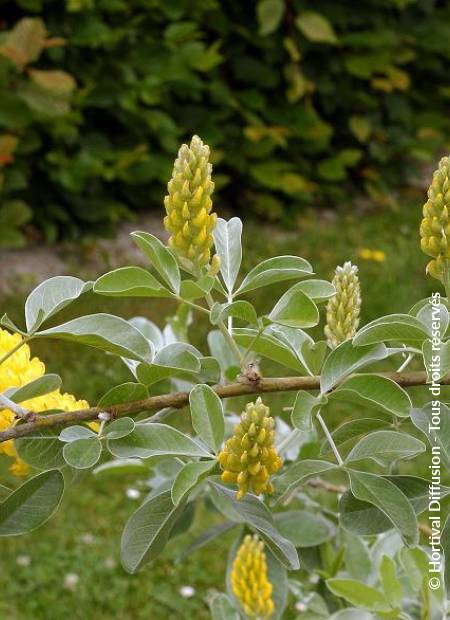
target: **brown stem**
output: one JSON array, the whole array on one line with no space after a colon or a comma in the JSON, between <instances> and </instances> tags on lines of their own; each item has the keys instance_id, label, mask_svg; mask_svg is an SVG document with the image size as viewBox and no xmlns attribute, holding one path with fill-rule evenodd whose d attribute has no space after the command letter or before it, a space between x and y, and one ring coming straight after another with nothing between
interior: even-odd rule
<instances>
[{"instance_id":1,"label":"brown stem","mask_svg":"<svg viewBox=\"0 0 450 620\"><path fill-rule=\"evenodd\" d=\"M165 408L181 408L189 403L189 392L178 392L176 393L153 396L143 400L104 407L93 407L69 412L46 415L37 415L33 422L21 424L0 433L0 443L8 440L31 435L37 430L95 420L101 412L110 412L115 418L144 411L158 411ZM226 398L263 393L305 390L318 390L320 386L320 377L303 376L302 377L264 378L257 382L241 383L214 386L214 389L220 398ZM426 373L422 371L402 373L380 373L403 387L426 385ZM441 385L450 385L450 375L440 381Z\"/></svg>"}]
</instances>

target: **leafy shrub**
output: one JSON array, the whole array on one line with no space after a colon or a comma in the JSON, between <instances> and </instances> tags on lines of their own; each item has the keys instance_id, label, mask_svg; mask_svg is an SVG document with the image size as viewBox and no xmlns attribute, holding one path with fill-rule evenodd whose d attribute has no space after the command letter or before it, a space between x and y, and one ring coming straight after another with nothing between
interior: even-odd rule
<instances>
[{"instance_id":1,"label":"leafy shrub","mask_svg":"<svg viewBox=\"0 0 450 620\"><path fill-rule=\"evenodd\" d=\"M167 180L174 148L188 134L198 132L214 146L217 189L222 203L272 219L290 218L300 204L336 204L362 189L378 200L386 202L389 190L414 175L417 164L428 159L446 142L450 125L447 112L450 93L447 83L450 30L450 7L434 0L392 0L355 2L266 0L247 2L208 0L66 0L65 4L41 0L19 0L7 3L8 27L15 28L21 17L42 16L52 37L63 37L66 45L45 49L38 64L75 76L77 86L70 109L62 116L61 102L43 94L50 84L37 81L34 67L30 74L34 95L12 89L0 102L0 126L5 135L18 141L3 168L3 200L20 199L33 207L34 221L52 239L79 226L92 230L105 229L134 210L160 206L162 182ZM4 52L0 56L0 87L5 90L16 83L17 69Z\"/></svg>"},{"instance_id":2,"label":"leafy shrub","mask_svg":"<svg viewBox=\"0 0 450 620\"><path fill-rule=\"evenodd\" d=\"M242 275L241 219L235 217L227 221L211 214L209 148L197 136L180 150L165 203L172 240L166 245L148 232L132 232L134 242L149 262L149 269L133 266L118 268L89 283L66 275L43 281L26 299L23 330L4 315L0 320L0 451L15 459L11 472L20 476L41 469L16 489L0 484L0 537L23 535L45 523L58 508L66 484L80 480L81 470L92 470L95 475L135 476L146 496L125 524L121 541L121 560L126 572L134 573L159 556L173 537L190 532L198 507L212 524L184 550L185 557L233 529L224 592L209 597L213 620L283 619L288 600L296 600L308 619L383 618L420 620L446 617L450 598L450 531L448 471L450 460L450 410L443 387L450 384L449 326L450 262L448 251L450 192L450 159L443 158L433 178L421 227L422 247L434 259L430 274L445 289L415 303L408 312L379 317L358 329L361 299L357 269L349 263L337 268L333 283L315 278L311 264L299 256L278 256L263 261ZM39 339L55 339L94 347L121 360L130 372L130 381L112 386L93 408L60 391L61 379L57 374L46 374L43 362L30 356L30 347ZM124 319L104 312L79 316L63 323L58 312L91 294L107 297L167 298L178 303L177 312L162 329L147 316ZM209 320L201 350L189 343L189 327L193 313ZM330 432L328 415L345 404L350 405L350 414ZM325 339L314 340L308 330L319 327L323 304L327 304ZM272 393L294 392L283 414ZM290 285L278 300L271 300L271 285L280 281ZM427 453L426 479L415 475L416 461ZM264 289L264 309L249 301L257 289ZM276 362L277 376L264 376L267 361ZM431 401L423 405L423 396L407 388L421 385ZM396 372L388 372L392 362L400 365ZM412 361L420 370L406 369Z\"/></svg>"}]
</instances>

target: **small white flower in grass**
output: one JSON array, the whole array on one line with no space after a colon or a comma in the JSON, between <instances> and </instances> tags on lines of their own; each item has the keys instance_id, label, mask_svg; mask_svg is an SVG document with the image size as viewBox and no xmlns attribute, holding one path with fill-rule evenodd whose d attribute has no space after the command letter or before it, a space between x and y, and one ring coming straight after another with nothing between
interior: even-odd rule
<instances>
[{"instance_id":1,"label":"small white flower in grass","mask_svg":"<svg viewBox=\"0 0 450 620\"><path fill-rule=\"evenodd\" d=\"M65 575L64 582L64 587L67 589L71 590L75 590L75 589L78 584L79 580L79 576L75 573L68 573Z\"/></svg>"},{"instance_id":2,"label":"small white flower in grass","mask_svg":"<svg viewBox=\"0 0 450 620\"><path fill-rule=\"evenodd\" d=\"M299 601L295 605L295 609L300 612L304 612L307 611L307 607L304 603Z\"/></svg>"},{"instance_id":3,"label":"small white flower in grass","mask_svg":"<svg viewBox=\"0 0 450 620\"><path fill-rule=\"evenodd\" d=\"M135 500L135 499L139 499L140 495L141 497L141 492L137 489L133 488L129 488L126 490L126 494L127 498Z\"/></svg>"},{"instance_id":4,"label":"small white flower in grass","mask_svg":"<svg viewBox=\"0 0 450 620\"><path fill-rule=\"evenodd\" d=\"M18 557L17 555L16 561L17 565L21 567L28 567L31 563L31 557L27 555L19 555Z\"/></svg>"},{"instance_id":5,"label":"small white flower in grass","mask_svg":"<svg viewBox=\"0 0 450 620\"><path fill-rule=\"evenodd\" d=\"M320 579L318 575L316 574L312 574L309 578L309 582L312 584L316 584L318 583Z\"/></svg>"},{"instance_id":6,"label":"small white flower in grass","mask_svg":"<svg viewBox=\"0 0 450 620\"><path fill-rule=\"evenodd\" d=\"M85 544L90 545L94 543L95 542L95 538L90 532L83 534L80 537L80 541Z\"/></svg>"},{"instance_id":7,"label":"small white flower in grass","mask_svg":"<svg viewBox=\"0 0 450 620\"><path fill-rule=\"evenodd\" d=\"M187 586L182 586L179 591L180 595L184 598L190 598L194 596L196 592L194 588L192 586L186 585Z\"/></svg>"},{"instance_id":8,"label":"small white flower in grass","mask_svg":"<svg viewBox=\"0 0 450 620\"><path fill-rule=\"evenodd\" d=\"M116 560L112 557L107 557L104 562L105 569L106 568L111 570L115 568L117 564Z\"/></svg>"}]
</instances>

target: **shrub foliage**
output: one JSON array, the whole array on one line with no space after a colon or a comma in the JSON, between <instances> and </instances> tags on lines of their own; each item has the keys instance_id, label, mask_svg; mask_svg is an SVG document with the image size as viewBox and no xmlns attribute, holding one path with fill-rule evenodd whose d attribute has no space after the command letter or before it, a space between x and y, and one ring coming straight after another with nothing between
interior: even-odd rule
<instances>
[{"instance_id":1,"label":"shrub foliage","mask_svg":"<svg viewBox=\"0 0 450 620\"><path fill-rule=\"evenodd\" d=\"M0 321L0 450L13 460L12 473L19 476L34 474L18 487L0 484L0 536L18 536L42 526L58 508L66 484L78 480L83 470L97 475L136 476L136 483L146 492L142 502L125 523L120 544L123 569L133 574L160 555L172 538L183 533L192 538L184 554L192 553L233 530L224 588L209 599L213 620L280 620L293 598L310 620L355 618L430 619L446 617L450 595L450 519L445 501L450 494L445 477L450 461L450 412L443 387L450 384L449 326L450 260L447 256L448 179L447 158L442 160L428 194L434 205L431 232L442 240L433 255L443 269L429 271L446 290L416 302L408 312L382 316L359 328L361 298L356 267L348 263L337 270L333 283L315 277L309 261L297 256L272 257L241 274L241 220L212 217L209 148L196 136L180 149L165 211L177 214L176 243L166 245L146 231L131 234L150 264L148 269L132 266L115 269L90 282L67 276L49 278L32 291L25 302L25 326L15 326L6 314ZM95 347L121 360L129 370L129 382L111 386L93 408L60 391L61 379L29 354L34 340L51 338ZM83 315L62 323L59 312L86 294L108 297L143 297L149 300L149 317L122 318L106 313ZM152 320L151 297L173 299L179 309L162 329ZM189 342L189 327L193 314L207 319L205 339L197 347ZM200 509L211 525L196 539L190 529ZM351 406L351 415L330 428L329 414L341 410L344 403ZM406 388L428 384L432 400L426 404ZM417 476L411 461L427 454L426 478ZM270 392L291 392L290 404L282 411ZM271 299L270 286L285 281L287 289L278 300ZM264 307L251 303L253 291L264 288ZM264 377L267 361L276 362L276 377ZM205 237L213 237L205 258ZM209 198L207 208L202 201L203 190ZM326 313L326 331L319 323ZM418 370L406 369L412 362Z\"/></svg>"},{"instance_id":2,"label":"shrub foliage","mask_svg":"<svg viewBox=\"0 0 450 620\"><path fill-rule=\"evenodd\" d=\"M248 2L208 0L65 0L18 0L4 3L7 30L1 33L0 66L0 156L2 195L0 218L20 228L29 216L26 205L33 207L34 219L50 240L81 225L91 230L104 229L132 211L160 204L162 182L168 179L174 150L184 136L197 132L214 147L217 191L222 203L277 220L303 203L331 204L348 199L354 189L363 189L383 201L387 190L414 173L415 166L441 147L448 132L450 10L447 3L431 0L335 1L263 0ZM20 243L20 235L9 233L7 243ZM28 36L17 34L27 18ZM41 45L44 22L50 37Z\"/></svg>"}]
</instances>

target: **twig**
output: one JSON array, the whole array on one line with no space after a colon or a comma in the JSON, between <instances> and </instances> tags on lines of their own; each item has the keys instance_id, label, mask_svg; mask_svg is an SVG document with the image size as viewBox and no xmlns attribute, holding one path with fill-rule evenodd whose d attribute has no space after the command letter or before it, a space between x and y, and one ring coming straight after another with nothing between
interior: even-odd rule
<instances>
[{"instance_id":1,"label":"twig","mask_svg":"<svg viewBox=\"0 0 450 620\"><path fill-rule=\"evenodd\" d=\"M5 354L0 360L0 365L2 364L9 358L13 355L24 345L30 340L33 338L31 337L27 337L29 338L24 338L17 343L19 344L16 345Z\"/></svg>"},{"instance_id":2,"label":"twig","mask_svg":"<svg viewBox=\"0 0 450 620\"><path fill-rule=\"evenodd\" d=\"M34 414L19 405L11 400L3 394L0 394L0 409L4 408L8 409L14 413L18 417L26 420L30 420L30 416L34 417Z\"/></svg>"},{"instance_id":3,"label":"twig","mask_svg":"<svg viewBox=\"0 0 450 620\"><path fill-rule=\"evenodd\" d=\"M316 417L320 424L327 440L335 456L339 466L343 466L343 461L331 434L326 424L319 411L318 410Z\"/></svg>"},{"instance_id":4,"label":"twig","mask_svg":"<svg viewBox=\"0 0 450 620\"><path fill-rule=\"evenodd\" d=\"M32 435L35 431L56 426L79 423L96 419L101 411L111 412L115 418L144 411L158 411L167 407L176 409L184 407L189 401L189 392L178 392L168 394L153 396L143 400L102 407L93 407L69 412L46 415L37 415L34 423L20 424L13 428L0 432L0 443L7 440ZM318 390L320 386L320 376L303 376L299 377L263 378L256 383L237 383L226 385L219 385L214 387L217 394L222 399L252 394L306 390ZM425 385L427 381L426 373L422 371L404 373L389 372L380 374L392 380L402 387ZM443 385L450 385L450 374L439 382Z\"/></svg>"}]
</instances>

